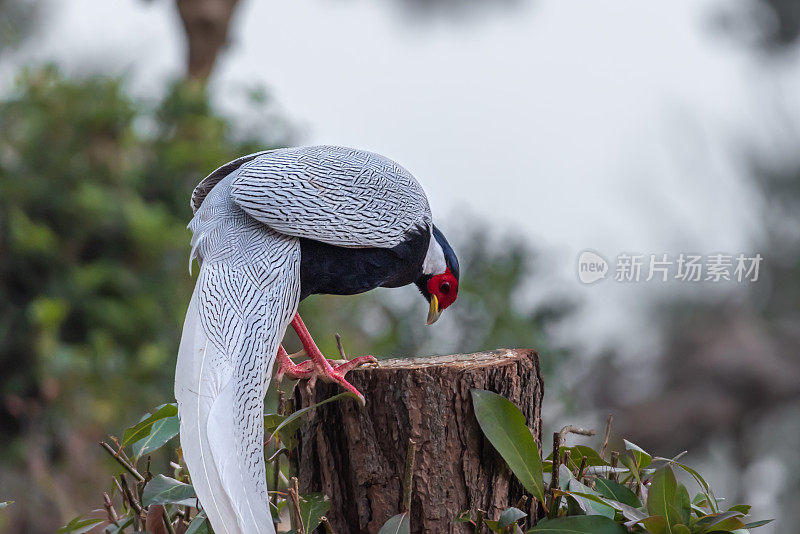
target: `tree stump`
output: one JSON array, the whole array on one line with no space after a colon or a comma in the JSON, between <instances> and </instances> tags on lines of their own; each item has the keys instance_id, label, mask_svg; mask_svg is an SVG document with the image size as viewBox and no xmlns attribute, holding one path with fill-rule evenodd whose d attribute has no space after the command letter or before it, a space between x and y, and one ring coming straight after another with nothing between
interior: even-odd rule
<instances>
[{"instance_id":1,"label":"tree stump","mask_svg":"<svg viewBox=\"0 0 800 534\"><path fill-rule=\"evenodd\" d=\"M367 404L363 408L353 401L330 403L316 409L298 435L297 463L301 490L324 492L331 500L331 509L327 515L337 534L376 533L385 521L401 511L402 485L409 437L417 444L411 505L411 532L456 533L471 532L467 525L453 522L458 514L466 510L485 510L487 518L496 520L502 510L517 503L524 491L493 447L484 437L473 412L470 388L491 390L508 398L521 409L541 450L541 404L543 388L538 356L534 350L501 349L489 352L410 359L381 360L379 367L357 369L348 374L348 380L366 396ZM306 407L340 392L337 385L317 382L313 391L301 386L295 389L295 406ZM531 498L526 509L534 505Z\"/></svg>"}]
</instances>

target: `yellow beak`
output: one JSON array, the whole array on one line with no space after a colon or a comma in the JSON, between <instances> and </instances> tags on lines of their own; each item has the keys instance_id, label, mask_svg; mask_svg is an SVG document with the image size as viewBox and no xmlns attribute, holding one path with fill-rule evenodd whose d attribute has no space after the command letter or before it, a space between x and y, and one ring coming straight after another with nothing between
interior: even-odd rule
<instances>
[{"instance_id":1,"label":"yellow beak","mask_svg":"<svg viewBox=\"0 0 800 534\"><path fill-rule=\"evenodd\" d=\"M426 324L430 325L436 322L440 316L442 312L439 308L438 304L438 300L435 295L431 295L429 312L427 318Z\"/></svg>"}]
</instances>

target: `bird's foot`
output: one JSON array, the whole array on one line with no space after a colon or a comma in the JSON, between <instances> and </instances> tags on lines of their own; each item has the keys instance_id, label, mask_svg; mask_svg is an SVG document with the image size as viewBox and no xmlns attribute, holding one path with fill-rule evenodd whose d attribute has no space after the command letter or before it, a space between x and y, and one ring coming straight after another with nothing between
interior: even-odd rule
<instances>
[{"instance_id":1,"label":"bird's foot","mask_svg":"<svg viewBox=\"0 0 800 534\"><path fill-rule=\"evenodd\" d=\"M364 396L346 380L345 375L353 369L366 365L378 365L377 360L372 355L363 356L347 360L329 360L324 357L306 360L297 364L291 361L291 356L301 356L306 354L304 350L289 356L281 345L278 352L278 369L275 380L279 381L284 377L299 380L309 380L311 385L318 379L327 382L338 383L341 387L357 396L360 403L365 404Z\"/></svg>"}]
</instances>

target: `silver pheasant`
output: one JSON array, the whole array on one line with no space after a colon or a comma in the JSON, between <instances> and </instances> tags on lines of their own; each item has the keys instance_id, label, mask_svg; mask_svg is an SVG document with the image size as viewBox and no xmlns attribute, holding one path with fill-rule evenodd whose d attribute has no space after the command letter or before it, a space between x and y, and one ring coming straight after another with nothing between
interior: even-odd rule
<instances>
[{"instance_id":1,"label":"silver pheasant","mask_svg":"<svg viewBox=\"0 0 800 534\"><path fill-rule=\"evenodd\" d=\"M456 299L459 273L457 259L442 233L435 227L424 191L412 175L396 163L377 154L341 147L321 146L273 150L247 156L222 166L199 184L192 195L192 258L197 258L201 267L185 321L176 370L175 392L181 421L180 436L184 457L197 495L216 533L275 533L265 483L263 401L276 359L280 362L279 374L299 378L321 377L360 395L343 377L349 369L375 359L368 355L334 368L319 351L296 311L300 300L313 293L353 294L380 286L393 287L415 283L429 303L429 324ZM295 366L280 343L289 323L295 328L310 359Z\"/></svg>"}]
</instances>

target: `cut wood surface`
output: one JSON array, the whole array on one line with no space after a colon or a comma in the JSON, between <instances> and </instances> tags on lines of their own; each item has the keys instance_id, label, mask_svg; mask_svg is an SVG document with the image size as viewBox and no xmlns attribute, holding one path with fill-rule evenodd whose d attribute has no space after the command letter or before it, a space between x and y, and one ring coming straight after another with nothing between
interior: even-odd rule
<instances>
[{"instance_id":1,"label":"cut wood surface","mask_svg":"<svg viewBox=\"0 0 800 534\"><path fill-rule=\"evenodd\" d=\"M353 401L331 403L316 409L298 435L297 459L301 491L322 491L331 498L331 510L327 515L336 533L376 533L387 519L401 512L402 486L409 437L417 443L411 503L411 532L461 533L473 531L469 526L453 522L456 516L466 510L485 510L487 518L496 520L502 510L517 503L524 491L480 430L473 411L470 388L486 389L504 395L521 409L541 450L541 402L544 389L536 351L524 349L501 349L487 352L418 358L381 360L379 367L358 369L348 374L348 380L365 395L367 403L363 408ZM340 392L337 385L318 382L311 391L301 383L295 390L295 405L303 408Z\"/></svg>"}]
</instances>

